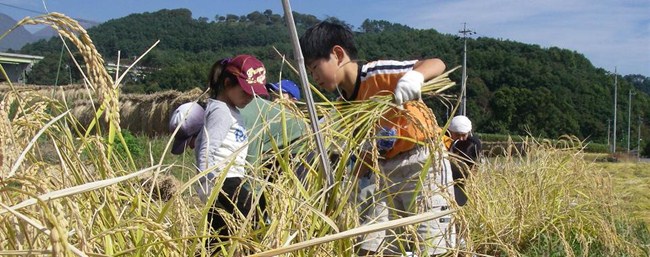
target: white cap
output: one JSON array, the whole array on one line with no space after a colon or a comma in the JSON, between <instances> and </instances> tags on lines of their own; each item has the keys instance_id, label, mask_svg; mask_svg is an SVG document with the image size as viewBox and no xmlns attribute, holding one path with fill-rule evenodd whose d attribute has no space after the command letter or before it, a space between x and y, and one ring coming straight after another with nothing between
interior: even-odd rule
<instances>
[{"instance_id":1,"label":"white cap","mask_svg":"<svg viewBox=\"0 0 650 257\"><path fill-rule=\"evenodd\" d=\"M459 133L469 133L472 129L472 124L470 120L465 116L461 115L453 117L452 119L448 129L449 131Z\"/></svg>"},{"instance_id":2,"label":"white cap","mask_svg":"<svg viewBox=\"0 0 650 257\"><path fill-rule=\"evenodd\" d=\"M180 124L180 127L174 138L171 152L174 154L182 154L184 151L188 140L199 133L204 124L204 108L195 102L190 102L180 105L172 114L169 124L169 130L173 133Z\"/></svg>"}]
</instances>

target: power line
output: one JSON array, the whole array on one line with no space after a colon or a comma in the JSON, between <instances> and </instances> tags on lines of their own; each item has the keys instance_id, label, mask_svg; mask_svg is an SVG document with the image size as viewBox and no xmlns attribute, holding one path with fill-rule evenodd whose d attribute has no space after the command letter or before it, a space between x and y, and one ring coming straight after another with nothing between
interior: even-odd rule
<instances>
[{"instance_id":1,"label":"power line","mask_svg":"<svg viewBox=\"0 0 650 257\"><path fill-rule=\"evenodd\" d=\"M9 4L4 3L0 3L0 5L2 5L13 8L18 9L25 11L34 13L39 14L47 14L43 12L21 7Z\"/></svg>"},{"instance_id":2,"label":"power line","mask_svg":"<svg viewBox=\"0 0 650 257\"><path fill-rule=\"evenodd\" d=\"M0 2L0 6L1 5L17 9L33 13L41 15L49 14L46 12L40 11L26 8L9 4ZM93 21L79 18L71 17L79 22L95 24L99 22L96 21Z\"/></svg>"}]
</instances>

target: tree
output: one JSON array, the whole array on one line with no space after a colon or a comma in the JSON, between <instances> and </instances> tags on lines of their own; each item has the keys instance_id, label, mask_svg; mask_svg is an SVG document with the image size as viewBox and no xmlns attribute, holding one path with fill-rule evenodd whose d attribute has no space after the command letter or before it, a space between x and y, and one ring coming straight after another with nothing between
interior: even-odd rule
<instances>
[{"instance_id":1,"label":"tree","mask_svg":"<svg viewBox=\"0 0 650 257\"><path fill-rule=\"evenodd\" d=\"M231 23L238 22L239 20L239 16L232 14L227 14L225 20L227 22Z\"/></svg>"},{"instance_id":2,"label":"tree","mask_svg":"<svg viewBox=\"0 0 650 257\"><path fill-rule=\"evenodd\" d=\"M396 30L396 31L408 29L408 27L400 24L393 23L383 20L373 20L365 19L360 28L360 31L366 33L377 33L382 32L386 30Z\"/></svg>"},{"instance_id":3,"label":"tree","mask_svg":"<svg viewBox=\"0 0 650 257\"><path fill-rule=\"evenodd\" d=\"M247 15L247 19L251 22L256 25L259 25L266 24L267 20L267 16L266 16L258 11L256 11Z\"/></svg>"},{"instance_id":4,"label":"tree","mask_svg":"<svg viewBox=\"0 0 650 257\"><path fill-rule=\"evenodd\" d=\"M633 75L628 75L624 76L624 79L633 85L636 89L646 93L646 94L650 94L650 78L639 74L631 74Z\"/></svg>"},{"instance_id":5,"label":"tree","mask_svg":"<svg viewBox=\"0 0 650 257\"><path fill-rule=\"evenodd\" d=\"M292 13L294 18L294 22L295 22L297 27L306 29L307 28L312 26L319 22L319 20L316 16L307 14L301 14L297 12L293 11Z\"/></svg>"}]
</instances>

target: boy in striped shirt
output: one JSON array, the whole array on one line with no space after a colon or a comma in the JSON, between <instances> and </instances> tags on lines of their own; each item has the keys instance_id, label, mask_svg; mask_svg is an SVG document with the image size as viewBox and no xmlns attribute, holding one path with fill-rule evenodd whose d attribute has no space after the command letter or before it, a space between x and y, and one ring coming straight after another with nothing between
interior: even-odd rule
<instances>
[{"instance_id":1,"label":"boy in striped shirt","mask_svg":"<svg viewBox=\"0 0 650 257\"><path fill-rule=\"evenodd\" d=\"M379 182L360 190L359 198L364 200L368 208L362 212L362 222L369 224L426 212L444 212L449 206L447 199L453 199L452 177L449 161L437 152L430 152L427 143L440 144L437 132L439 130L432 112L420 99L421 88L424 81L431 79L443 73L446 67L440 59L433 59L402 61L383 60L360 64L356 62L357 52L352 33L348 28L338 24L327 22L321 22L307 29L300 39L301 47L307 68L313 80L321 88L330 92L339 92L342 98L348 100L368 100L371 96L393 94L397 105L382 116L378 130L383 139L377 142L381 157L379 163L381 174L369 173L369 168L362 164L356 171L359 177L369 176L371 180ZM416 225L418 238L411 241L419 243L411 250L420 256L432 256L444 253L456 243L450 215ZM359 256L382 254L386 255L399 254L399 247L394 243L396 238L387 230L364 235L359 245ZM423 182L421 177L426 161L434 160L425 176ZM359 163L372 163L371 154L366 154Z\"/></svg>"}]
</instances>

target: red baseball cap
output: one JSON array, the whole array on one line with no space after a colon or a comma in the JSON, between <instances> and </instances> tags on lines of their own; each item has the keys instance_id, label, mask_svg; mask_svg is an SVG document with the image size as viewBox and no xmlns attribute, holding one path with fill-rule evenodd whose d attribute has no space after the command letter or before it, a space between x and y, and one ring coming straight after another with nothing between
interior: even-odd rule
<instances>
[{"instance_id":1,"label":"red baseball cap","mask_svg":"<svg viewBox=\"0 0 650 257\"><path fill-rule=\"evenodd\" d=\"M227 65L226 70L237 77L239 84L245 92L251 95L269 95L265 86L266 82L266 70L262 62L250 55L238 55L230 60Z\"/></svg>"}]
</instances>

